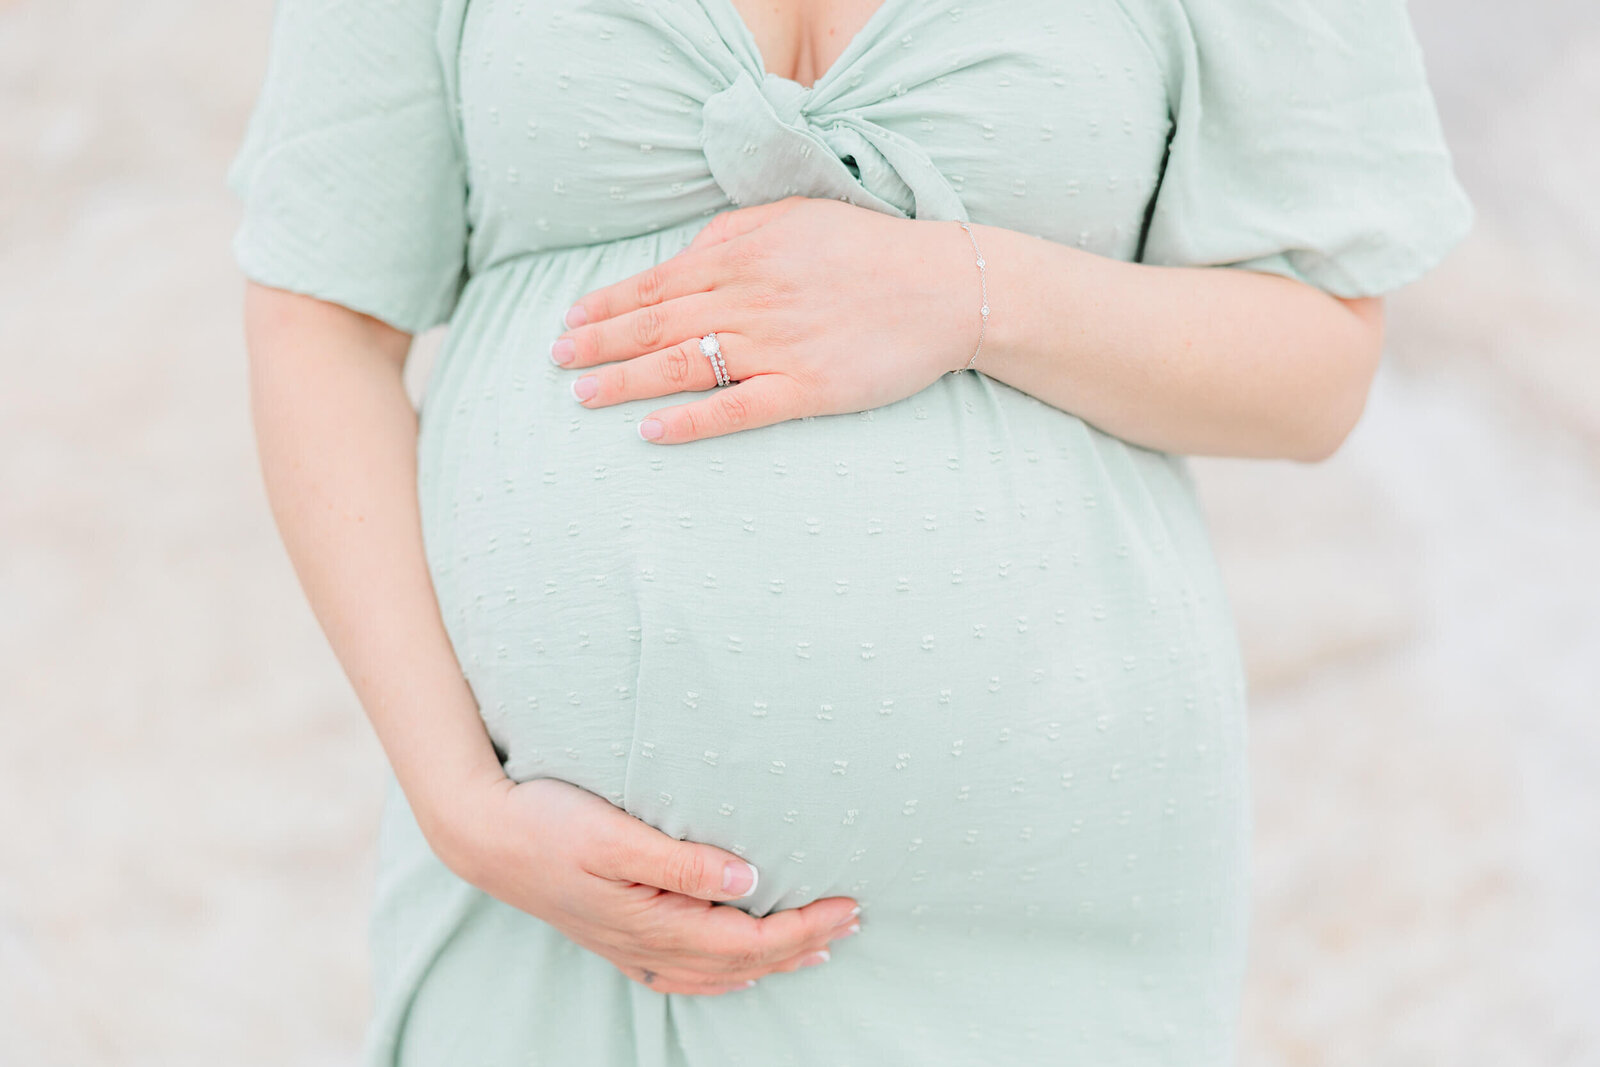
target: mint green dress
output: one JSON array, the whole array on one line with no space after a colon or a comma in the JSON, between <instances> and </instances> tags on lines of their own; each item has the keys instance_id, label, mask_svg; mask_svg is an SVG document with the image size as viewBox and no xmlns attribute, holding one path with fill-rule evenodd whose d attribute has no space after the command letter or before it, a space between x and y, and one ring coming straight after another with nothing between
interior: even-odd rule
<instances>
[{"instance_id":1,"label":"mint green dress","mask_svg":"<svg viewBox=\"0 0 1600 1067\"><path fill-rule=\"evenodd\" d=\"M585 410L546 353L573 299L679 252L716 212L801 193L900 216L1006 226L1113 259L1274 272L1344 297L1383 294L1428 271L1469 229L1474 212L1456 179L1403 0L887 0L812 87L770 73L730 0L280 0L266 81L229 179L245 206L234 249L248 277L364 311L407 331L451 325L421 407L419 496L429 565L451 640L510 776L573 781L668 833L732 849L761 869L755 915L845 893L863 904L862 931L822 966L768 977L748 991L707 998L655 993L534 919L460 882L433 857L391 781L371 929L375 995L367 1064L613 1067L1047 1065L1221 1065L1231 1062L1247 928L1246 690L1233 623L1184 458L1133 445L977 371L948 375L913 396L863 413L802 419L686 445L644 443L634 423L689 393Z\"/></svg>"}]
</instances>

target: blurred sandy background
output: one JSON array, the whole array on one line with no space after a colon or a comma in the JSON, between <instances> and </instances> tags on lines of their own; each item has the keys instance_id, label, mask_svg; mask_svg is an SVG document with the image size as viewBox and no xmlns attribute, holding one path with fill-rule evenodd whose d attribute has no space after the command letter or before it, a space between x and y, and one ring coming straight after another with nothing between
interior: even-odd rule
<instances>
[{"instance_id":1,"label":"blurred sandy background","mask_svg":"<svg viewBox=\"0 0 1600 1067\"><path fill-rule=\"evenodd\" d=\"M0 1063L13 1066L351 1064L366 1012L365 926L381 756L279 549L260 488L248 418L237 277L226 247L237 212L221 181L261 78L269 0L0 0L0 723ZM1433 274L1390 298L1389 355L1361 428L1327 464L1198 461L1251 666L1257 831L1256 917L1246 1014L1245 1065L1600 1065L1600 331L1593 313L1600 263L1600 7L1588 0L1473 5L1412 0L1459 170L1480 212L1478 232Z\"/></svg>"}]
</instances>

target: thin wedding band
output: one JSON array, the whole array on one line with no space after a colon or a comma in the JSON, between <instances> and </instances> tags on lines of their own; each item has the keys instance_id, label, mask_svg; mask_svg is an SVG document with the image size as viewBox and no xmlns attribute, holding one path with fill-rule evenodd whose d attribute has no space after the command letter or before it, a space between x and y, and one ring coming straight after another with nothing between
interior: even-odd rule
<instances>
[{"instance_id":1,"label":"thin wedding band","mask_svg":"<svg viewBox=\"0 0 1600 1067\"><path fill-rule=\"evenodd\" d=\"M699 339L699 349L711 362L716 378L716 385L720 387L733 384L721 355L720 344L716 334L712 332L705 335Z\"/></svg>"}]
</instances>

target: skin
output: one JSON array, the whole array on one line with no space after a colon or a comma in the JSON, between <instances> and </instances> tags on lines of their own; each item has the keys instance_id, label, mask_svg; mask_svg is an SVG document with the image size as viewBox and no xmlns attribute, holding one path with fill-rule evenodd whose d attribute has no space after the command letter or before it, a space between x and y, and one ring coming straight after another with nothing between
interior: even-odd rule
<instances>
[{"instance_id":1,"label":"skin","mask_svg":"<svg viewBox=\"0 0 1600 1067\"><path fill-rule=\"evenodd\" d=\"M822 961L827 944L858 929L852 898L832 897L757 919L739 908L718 906L749 891L749 865L710 845L676 840L577 786L549 778L517 784L504 775L446 633L425 561L416 488L417 417L401 380L411 337L375 319L324 301L248 283L244 305L252 411L265 488L280 533L311 607L369 718L428 844L444 864L470 884L551 924L575 942L604 957L630 978L664 993L713 994L741 990L765 975Z\"/></svg>"},{"instance_id":2,"label":"skin","mask_svg":"<svg viewBox=\"0 0 1600 1067\"><path fill-rule=\"evenodd\" d=\"M716 847L672 839L587 791L552 778L517 784L504 775L446 634L425 561L416 493L417 419L400 377L412 337L343 306L250 283L245 301L252 412L265 487L280 534L315 615L368 716L422 832L439 859L468 883L549 923L641 984L661 992L710 995L745 989L765 975L826 961L828 945L861 929L854 899L833 896L757 919L725 903L749 891L749 865ZM590 407L713 387L714 376L695 339L715 329L736 385L653 413L663 445L736 432L796 417L864 410L911 395L967 362L978 342L976 270L968 237L955 223L903 220L832 201L795 198L719 214L685 251L659 266L584 296L566 324L573 381L593 384ZM1360 416L1382 346L1382 300L1340 300L1290 279L1238 270L1158 267L1112 261L999 227L972 226L985 260L992 307L976 369L1134 443L1166 451L1319 460L1333 454ZM739 6L763 54L804 85L833 63L875 4L844 0L801 8Z\"/></svg>"},{"instance_id":3,"label":"skin","mask_svg":"<svg viewBox=\"0 0 1600 1067\"><path fill-rule=\"evenodd\" d=\"M850 40L868 21L882 0L792 0L788 3L774 2L753 3L748 0L731 0L755 41L767 69L809 87L834 62Z\"/></svg>"},{"instance_id":4,"label":"skin","mask_svg":"<svg viewBox=\"0 0 1600 1067\"><path fill-rule=\"evenodd\" d=\"M1320 461L1335 453L1361 416L1383 348L1382 298L1343 300L1294 279L1249 270L1125 263L1000 227L971 225L984 258L991 313L979 345L980 282L970 239L956 222L907 220L833 200L791 197L722 213L676 257L579 298L550 357L581 374L571 383L575 399L590 408L691 390L714 390L705 398L652 411L639 424L640 435L663 445L717 436L799 417L860 411L909 397L978 354L975 369L1134 444L1175 453ZM733 385L719 388L697 338L715 330Z\"/></svg>"}]
</instances>

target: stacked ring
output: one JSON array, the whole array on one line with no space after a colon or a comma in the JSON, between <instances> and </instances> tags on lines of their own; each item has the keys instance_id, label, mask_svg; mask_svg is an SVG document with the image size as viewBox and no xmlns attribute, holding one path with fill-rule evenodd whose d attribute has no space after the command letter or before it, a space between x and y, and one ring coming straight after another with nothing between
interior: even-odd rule
<instances>
[{"instance_id":1,"label":"stacked ring","mask_svg":"<svg viewBox=\"0 0 1600 1067\"><path fill-rule=\"evenodd\" d=\"M724 386L732 384L725 363L722 358L719 342L714 332L703 336L699 340L699 347L702 354L710 360L716 377L716 386Z\"/></svg>"}]
</instances>

